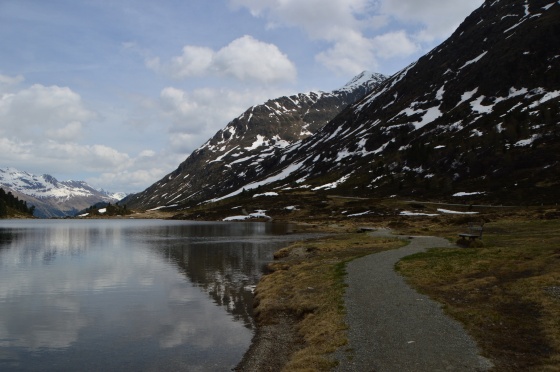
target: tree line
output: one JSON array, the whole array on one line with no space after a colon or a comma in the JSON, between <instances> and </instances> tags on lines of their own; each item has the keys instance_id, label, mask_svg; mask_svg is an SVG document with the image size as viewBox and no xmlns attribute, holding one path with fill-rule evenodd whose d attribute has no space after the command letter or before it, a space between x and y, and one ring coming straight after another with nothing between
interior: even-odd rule
<instances>
[{"instance_id":1,"label":"tree line","mask_svg":"<svg viewBox=\"0 0 560 372\"><path fill-rule=\"evenodd\" d=\"M32 216L35 208L34 206L28 206L25 200L21 200L10 192L6 193L4 189L0 188L0 218L4 218L9 217L13 215L22 214Z\"/></svg>"}]
</instances>

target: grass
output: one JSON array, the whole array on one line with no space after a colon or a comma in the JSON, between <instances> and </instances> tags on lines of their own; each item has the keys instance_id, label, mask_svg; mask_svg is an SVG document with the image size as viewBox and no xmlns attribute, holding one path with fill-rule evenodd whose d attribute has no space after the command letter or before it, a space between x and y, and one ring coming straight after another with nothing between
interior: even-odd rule
<instances>
[{"instance_id":1,"label":"grass","mask_svg":"<svg viewBox=\"0 0 560 372\"><path fill-rule=\"evenodd\" d=\"M270 273L262 278L256 289L256 304L255 313L259 324L271 323L279 314L292 316L296 321L298 334L302 343L283 369L291 371L328 371L336 364L329 355L343 345L347 344L343 297L346 262L365 255L384 250L400 247L404 244L396 239L374 239L364 234L354 233L294 244L277 252L275 262L269 265Z\"/></svg>"},{"instance_id":2,"label":"grass","mask_svg":"<svg viewBox=\"0 0 560 372\"><path fill-rule=\"evenodd\" d=\"M411 285L444 305L449 314L462 322L481 347L485 355L493 360L496 371L556 371L560 369L560 220L540 220L537 214L497 218L485 225L484 244L483 248L467 248L447 250L437 249L405 258L397 265L397 269L405 276ZM452 228L448 226L440 229L444 235L452 236Z\"/></svg>"},{"instance_id":3,"label":"grass","mask_svg":"<svg viewBox=\"0 0 560 372\"><path fill-rule=\"evenodd\" d=\"M560 371L560 209L556 206L540 207L480 206L476 200L471 200L462 205L424 201L420 202L394 199L364 199L328 196L307 192L287 195L273 200L273 205L261 205L261 200L233 201L222 214L230 213L233 206L244 205L247 210L264 209L277 220L293 220L308 223L312 228L339 225L354 229L360 226L386 226L402 234L440 236L456 242L459 232L465 232L467 223L485 219L483 242L478 248L434 250L404 259L397 267L412 286L443 304L449 315L461 321L480 346L484 354L495 362L495 371ZM271 265L271 274L264 277L257 288L258 316L262 323L273 322L275 314L286 313L296 318L302 342L298 351L287 365L285 370L327 370L334 365L328 354L346 343L343 315L343 284L345 262L361 255L397 246L398 242L371 241L364 235L346 235L326 240L295 245L279 252L277 261ZM438 212L438 207L463 212L476 211L477 215L447 215ZM399 215L402 210L440 215L434 217L407 217ZM360 218L348 218L352 213L373 212ZM286 205L297 205L298 209L289 213L285 210Z\"/></svg>"}]
</instances>

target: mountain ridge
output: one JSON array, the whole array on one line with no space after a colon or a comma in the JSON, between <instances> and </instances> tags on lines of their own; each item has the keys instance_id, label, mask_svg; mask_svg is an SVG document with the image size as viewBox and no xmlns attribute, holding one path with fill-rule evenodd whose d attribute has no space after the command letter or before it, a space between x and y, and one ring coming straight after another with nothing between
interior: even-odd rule
<instances>
[{"instance_id":1,"label":"mountain ridge","mask_svg":"<svg viewBox=\"0 0 560 372\"><path fill-rule=\"evenodd\" d=\"M301 93L269 100L261 105L252 106L228 124L189 156L177 169L141 193L129 196L123 201L132 208L146 209L183 203L190 200L199 201L209 199L216 191L217 186L235 187L258 174L260 170L270 167L270 159L274 159L276 154L289 145L311 135L351 103L362 97L385 79L383 75L365 71L355 77L343 87L330 92L317 92Z\"/></svg>"},{"instance_id":2,"label":"mountain ridge","mask_svg":"<svg viewBox=\"0 0 560 372\"><path fill-rule=\"evenodd\" d=\"M35 206L34 216L42 218L74 216L80 210L99 202L117 202L127 196L122 193L113 193L96 189L84 182L71 180L65 181L59 181L53 176L45 174L39 176L23 171L8 167L9 168L0 168L0 187L12 192L21 199L34 206Z\"/></svg>"},{"instance_id":3,"label":"mountain ridge","mask_svg":"<svg viewBox=\"0 0 560 372\"><path fill-rule=\"evenodd\" d=\"M358 101L346 107L327 123L305 138L273 149L260 162L221 183L218 175L238 164L253 164L255 157L235 157L235 151L226 146L218 161L223 166L206 169L207 173L196 173L196 177L214 180L200 185L184 198L182 177L190 176L188 158L172 176L178 181L165 189L166 180L156 183L136 200L136 206L163 205L180 207L237 196L268 193L311 192L318 193L333 192L348 196L385 197L394 196L452 200L460 202L523 203L543 203L558 199L560 152L560 72L557 68L560 58L560 2L548 0L487 1L465 19L451 37L412 64L385 80ZM198 151L214 150L232 137L221 131ZM174 193L175 199L157 198L157 193Z\"/></svg>"}]
</instances>

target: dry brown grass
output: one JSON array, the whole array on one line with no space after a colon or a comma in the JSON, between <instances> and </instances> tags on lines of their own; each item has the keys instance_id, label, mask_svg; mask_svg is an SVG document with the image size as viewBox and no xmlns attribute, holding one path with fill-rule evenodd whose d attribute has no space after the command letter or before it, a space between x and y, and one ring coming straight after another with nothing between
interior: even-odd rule
<instances>
[{"instance_id":1,"label":"dry brown grass","mask_svg":"<svg viewBox=\"0 0 560 372\"><path fill-rule=\"evenodd\" d=\"M406 258L398 264L398 268L412 285L443 304L449 314L463 322L470 333L474 336L486 355L493 360L498 371L560 371L560 220L543 220L540 213L523 213L504 217L492 216L492 222L485 224L484 247L471 249L434 250ZM440 233L449 237L455 237L453 226L441 225Z\"/></svg>"},{"instance_id":2,"label":"dry brown grass","mask_svg":"<svg viewBox=\"0 0 560 372\"><path fill-rule=\"evenodd\" d=\"M302 343L285 366L285 370L294 371L307 371L328 370L334 366L334 362L328 355L347 343L343 299L344 289L345 263L358 257L380 251L400 247L403 243L395 239L375 239L363 234L343 234L343 235L295 244L278 252L276 257L281 259L269 265L271 273L262 278L256 289L256 306L255 313L259 324L272 324L278 315L291 314L296 320L298 333L301 338Z\"/></svg>"}]
</instances>

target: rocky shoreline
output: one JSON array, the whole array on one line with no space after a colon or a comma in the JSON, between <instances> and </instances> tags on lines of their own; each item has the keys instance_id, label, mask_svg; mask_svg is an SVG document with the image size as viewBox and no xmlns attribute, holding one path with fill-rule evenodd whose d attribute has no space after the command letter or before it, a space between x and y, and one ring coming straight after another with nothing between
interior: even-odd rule
<instances>
[{"instance_id":1,"label":"rocky shoreline","mask_svg":"<svg viewBox=\"0 0 560 372\"><path fill-rule=\"evenodd\" d=\"M284 314L279 314L275 320L275 324L258 325L250 347L239 364L234 369L234 371L244 371L248 372L257 371L280 371L286 364L289 360L291 355L298 350L298 346L302 343L297 334L294 319L288 315Z\"/></svg>"}]
</instances>

